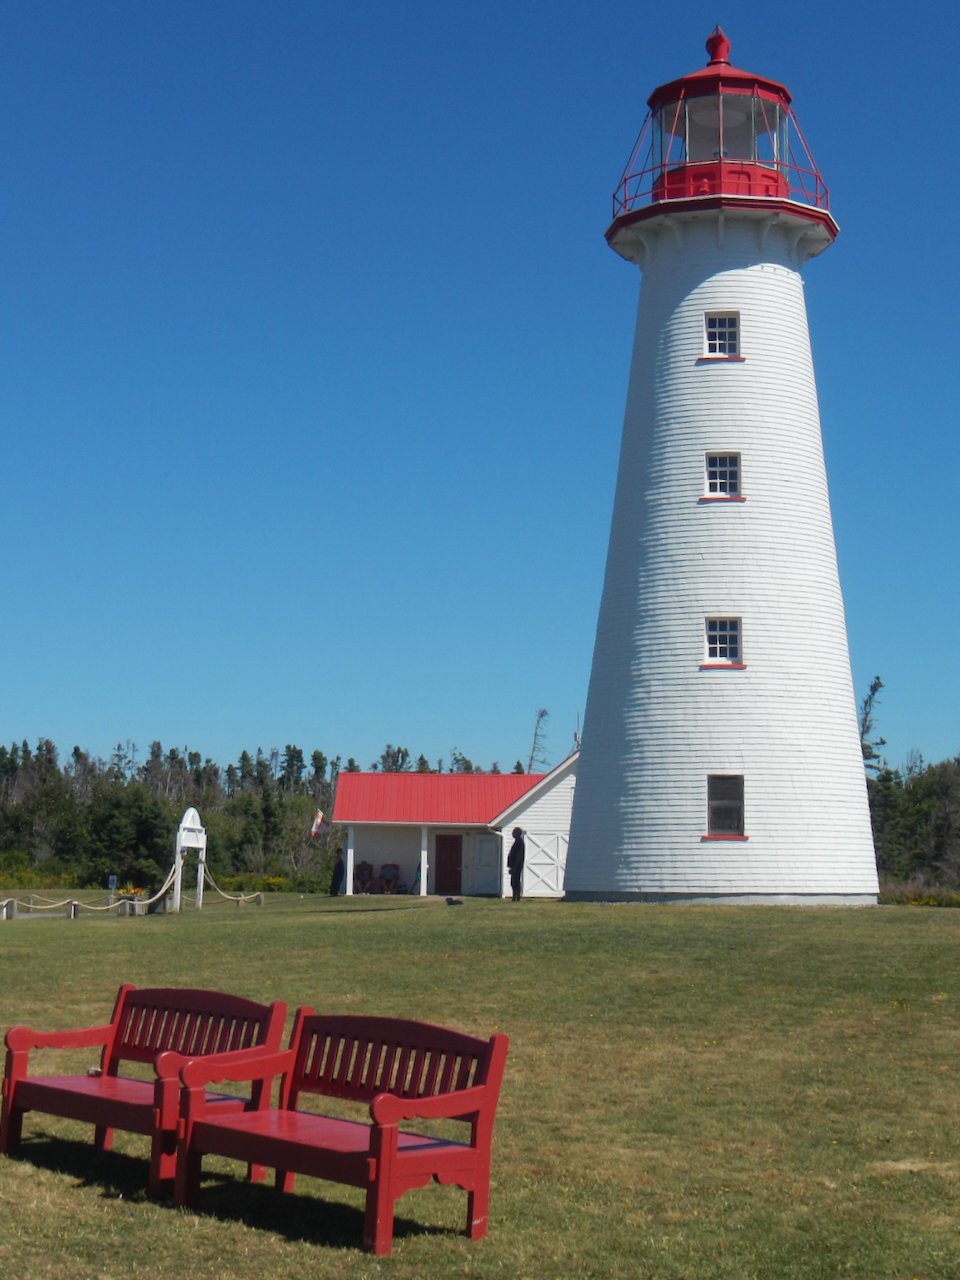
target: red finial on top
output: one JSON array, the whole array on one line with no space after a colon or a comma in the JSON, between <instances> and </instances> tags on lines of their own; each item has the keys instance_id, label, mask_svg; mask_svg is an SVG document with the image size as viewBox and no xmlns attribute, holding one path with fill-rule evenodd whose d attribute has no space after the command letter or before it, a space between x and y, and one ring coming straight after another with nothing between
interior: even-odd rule
<instances>
[{"instance_id":1,"label":"red finial on top","mask_svg":"<svg viewBox=\"0 0 960 1280\"><path fill-rule=\"evenodd\" d=\"M711 57L708 65L721 64L729 64L729 57L730 43L718 24L706 41L706 48Z\"/></svg>"}]
</instances>

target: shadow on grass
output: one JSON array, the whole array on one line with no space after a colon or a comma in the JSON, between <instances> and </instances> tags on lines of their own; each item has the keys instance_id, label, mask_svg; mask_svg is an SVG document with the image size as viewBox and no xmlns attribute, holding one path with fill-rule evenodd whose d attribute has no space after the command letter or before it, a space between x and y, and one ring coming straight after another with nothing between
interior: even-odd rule
<instances>
[{"instance_id":1,"label":"shadow on grass","mask_svg":"<svg viewBox=\"0 0 960 1280\"><path fill-rule=\"evenodd\" d=\"M272 1184L272 1172L268 1171L266 1184L250 1184L229 1176L204 1172L203 1185L191 1212L226 1223L242 1223L251 1228L274 1233L291 1242L304 1242L330 1248L360 1250L363 1238L364 1214L361 1208L294 1192L282 1195ZM74 1179L77 1188L99 1188L103 1198L148 1203L146 1186L147 1162L142 1158L112 1151L103 1153L89 1142L39 1135L23 1138L17 1159L42 1169ZM456 1235L456 1229L429 1225L397 1215L394 1226L394 1240L417 1235ZM177 1213L169 1198L155 1203L173 1213ZM319 1181L304 1178L303 1184L321 1186Z\"/></svg>"},{"instance_id":2,"label":"shadow on grass","mask_svg":"<svg viewBox=\"0 0 960 1280\"><path fill-rule=\"evenodd\" d=\"M272 1185L272 1173L268 1173L268 1183L254 1185L225 1176L204 1174L204 1183L192 1211L225 1223L240 1222L249 1227L272 1232L291 1242L305 1242L332 1248L361 1249L364 1229L364 1214L362 1208L298 1193L296 1189L291 1193L283 1194ZM397 1216L394 1225L394 1239L411 1236L457 1234L451 1229L434 1226ZM322 1183L305 1177L301 1183L320 1187Z\"/></svg>"},{"instance_id":3,"label":"shadow on grass","mask_svg":"<svg viewBox=\"0 0 960 1280\"><path fill-rule=\"evenodd\" d=\"M147 1201L147 1163L145 1159L114 1151L104 1152L95 1147L92 1142L57 1137L45 1134L23 1136L15 1159L48 1171L73 1178L77 1187L99 1187L104 1198Z\"/></svg>"},{"instance_id":4,"label":"shadow on grass","mask_svg":"<svg viewBox=\"0 0 960 1280\"><path fill-rule=\"evenodd\" d=\"M406 905L383 907L375 904L345 907L331 906L316 908L310 915L323 914L353 914L357 913L376 914L391 914L406 911L416 911L425 909L419 905Z\"/></svg>"}]
</instances>

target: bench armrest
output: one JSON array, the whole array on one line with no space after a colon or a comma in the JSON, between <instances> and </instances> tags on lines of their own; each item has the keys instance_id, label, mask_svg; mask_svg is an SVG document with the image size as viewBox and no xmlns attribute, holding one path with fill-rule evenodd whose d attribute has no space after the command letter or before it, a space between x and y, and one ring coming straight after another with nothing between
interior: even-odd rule
<instances>
[{"instance_id":1,"label":"bench armrest","mask_svg":"<svg viewBox=\"0 0 960 1280\"><path fill-rule=\"evenodd\" d=\"M188 1056L172 1050L168 1050L161 1053L155 1060L153 1064L154 1070L158 1079L163 1081L174 1080L179 1087L178 1077L184 1064L191 1060Z\"/></svg>"},{"instance_id":2,"label":"bench armrest","mask_svg":"<svg viewBox=\"0 0 960 1280\"><path fill-rule=\"evenodd\" d=\"M290 1067L294 1060L293 1050L281 1050L266 1054L259 1045L248 1048L186 1060L179 1072L181 1082L185 1088L191 1089L219 1082L265 1081L279 1075Z\"/></svg>"},{"instance_id":3,"label":"bench armrest","mask_svg":"<svg viewBox=\"0 0 960 1280\"><path fill-rule=\"evenodd\" d=\"M77 1048L102 1046L109 1042L115 1028L112 1023L106 1025L59 1031L43 1032L23 1026L12 1027L6 1034L5 1043L8 1050L15 1053L28 1052L33 1049L52 1048Z\"/></svg>"},{"instance_id":4,"label":"bench armrest","mask_svg":"<svg viewBox=\"0 0 960 1280\"><path fill-rule=\"evenodd\" d=\"M484 1085L429 1097L405 1098L388 1093L378 1094L370 1104L370 1114L375 1123L385 1125L412 1119L469 1119L490 1106L491 1098L489 1089Z\"/></svg>"}]
</instances>

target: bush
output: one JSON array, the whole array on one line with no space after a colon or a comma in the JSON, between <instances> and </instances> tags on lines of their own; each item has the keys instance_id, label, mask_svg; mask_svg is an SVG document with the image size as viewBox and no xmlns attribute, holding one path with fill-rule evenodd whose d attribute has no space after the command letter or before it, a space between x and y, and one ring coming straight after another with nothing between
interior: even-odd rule
<instances>
[{"instance_id":1,"label":"bush","mask_svg":"<svg viewBox=\"0 0 960 1280\"><path fill-rule=\"evenodd\" d=\"M223 891L229 893L282 892L296 892L296 886L293 881L285 877L274 875L261 875L256 873L248 872L239 874L225 876L218 880L218 884Z\"/></svg>"},{"instance_id":2,"label":"bush","mask_svg":"<svg viewBox=\"0 0 960 1280\"><path fill-rule=\"evenodd\" d=\"M20 891L59 890L77 888L77 878L72 875L52 872L42 873L35 869L31 868L16 871L0 870L0 889L15 890Z\"/></svg>"},{"instance_id":3,"label":"bush","mask_svg":"<svg viewBox=\"0 0 960 1280\"><path fill-rule=\"evenodd\" d=\"M899 905L945 907L960 907L960 890L951 889L924 883L908 883L893 881L882 881L878 901L883 905Z\"/></svg>"}]
</instances>

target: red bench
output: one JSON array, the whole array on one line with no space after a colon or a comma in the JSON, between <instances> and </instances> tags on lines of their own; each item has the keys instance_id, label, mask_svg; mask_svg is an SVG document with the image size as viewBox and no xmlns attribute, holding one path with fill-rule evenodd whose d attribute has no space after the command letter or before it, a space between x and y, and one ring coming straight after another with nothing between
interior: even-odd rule
<instances>
[{"instance_id":1,"label":"red bench","mask_svg":"<svg viewBox=\"0 0 960 1280\"><path fill-rule=\"evenodd\" d=\"M297 1013L288 1051L241 1058L235 1055L190 1062L182 1068L181 1121L174 1200L177 1205L191 1203L198 1193L203 1155L218 1155L276 1169L277 1187L288 1192L298 1172L366 1189L364 1247L382 1256L391 1253L395 1201L409 1189L424 1186L432 1179L467 1191L466 1233L475 1240L486 1235L491 1135L508 1043L501 1033L484 1040L420 1022L355 1015L325 1016L303 1007ZM278 1106L235 1115L218 1114L207 1101L206 1086L221 1081L253 1081L262 1085L282 1073ZM297 1109L302 1094L367 1103L372 1124ZM400 1121L455 1119L469 1124L469 1138L460 1142L399 1128Z\"/></svg>"},{"instance_id":2,"label":"red bench","mask_svg":"<svg viewBox=\"0 0 960 1280\"><path fill-rule=\"evenodd\" d=\"M214 991L168 988L139 989L125 983L119 990L110 1023L67 1031L39 1032L20 1025L9 1030L5 1038L6 1056L0 1115L0 1152L11 1156L18 1150L24 1113L34 1110L95 1125L95 1145L104 1150L110 1149L114 1127L152 1137L148 1188L153 1195L174 1175L180 1086L179 1075L185 1059L227 1051L278 1050L286 1016L286 1004L278 1001L268 1005ZM101 1047L100 1067L79 1075L28 1075L28 1061L31 1050L92 1048ZM216 1096L209 1101L214 1114L260 1105L262 1086L255 1082L250 1099ZM124 1061L152 1066L153 1079L134 1079L119 1075L120 1064ZM263 1174L250 1169L252 1179Z\"/></svg>"}]
</instances>

